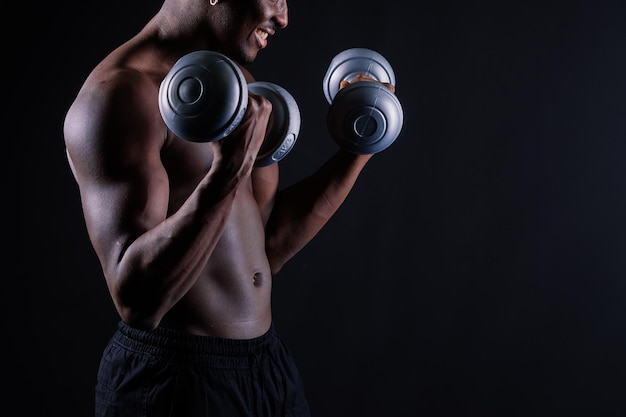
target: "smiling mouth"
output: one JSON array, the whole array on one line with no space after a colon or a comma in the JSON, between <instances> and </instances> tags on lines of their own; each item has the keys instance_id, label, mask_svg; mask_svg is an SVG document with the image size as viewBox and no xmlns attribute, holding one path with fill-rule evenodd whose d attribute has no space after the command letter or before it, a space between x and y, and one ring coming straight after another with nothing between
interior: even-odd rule
<instances>
[{"instance_id":1,"label":"smiling mouth","mask_svg":"<svg viewBox=\"0 0 626 417\"><path fill-rule=\"evenodd\" d=\"M270 34L268 31L258 28L255 31L256 40L258 48L263 49L267 46L268 41L268 37Z\"/></svg>"}]
</instances>

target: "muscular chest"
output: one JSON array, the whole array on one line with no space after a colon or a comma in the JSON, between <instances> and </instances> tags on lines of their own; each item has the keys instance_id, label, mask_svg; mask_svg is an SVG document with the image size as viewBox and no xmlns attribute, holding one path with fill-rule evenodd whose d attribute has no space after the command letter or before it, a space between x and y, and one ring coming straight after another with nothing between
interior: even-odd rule
<instances>
[{"instance_id":1,"label":"muscular chest","mask_svg":"<svg viewBox=\"0 0 626 417\"><path fill-rule=\"evenodd\" d=\"M208 172L211 167L213 156L211 145L208 143L195 143L186 141L179 139L175 139L170 145L162 150L161 158L168 175L170 190L170 212L177 210L193 191L201 180Z\"/></svg>"}]
</instances>

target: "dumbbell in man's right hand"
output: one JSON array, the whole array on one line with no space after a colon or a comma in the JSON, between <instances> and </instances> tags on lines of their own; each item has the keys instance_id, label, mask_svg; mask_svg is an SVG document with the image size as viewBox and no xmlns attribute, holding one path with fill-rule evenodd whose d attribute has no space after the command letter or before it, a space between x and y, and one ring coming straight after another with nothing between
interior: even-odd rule
<instances>
[{"instance_id":1,"label":"dumbbell in man's right hand","mask_svg":"<svg viewBox=\"0 0 626 417\"><path fill-rule=\"evenodd\" d=\"M258 154L255 166L265 166L279 161L291 150L299 134L300 126L300 113L295 99L283 88L275 84L267 82L255 82L248 84L239 66L225 55L213 51L201 50L186 54L177 61L161 83L159 94L159 106L163 119L170 130L180 137L193 142L211 142L223 139L232 133L243 120L249 104L249 96L259 95L270 101L272 106L272 122L265 126L267 132Z\"/></svg>"}]
</instances>

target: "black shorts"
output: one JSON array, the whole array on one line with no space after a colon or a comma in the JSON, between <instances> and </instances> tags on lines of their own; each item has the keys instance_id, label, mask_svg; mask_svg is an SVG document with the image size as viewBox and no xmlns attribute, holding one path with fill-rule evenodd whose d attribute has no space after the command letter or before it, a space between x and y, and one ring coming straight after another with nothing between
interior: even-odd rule
<instances>
[{"instance_id":1,"label":"black shorts","mask_svg":"<svg viewBox=\"0 0 626 417\"><path fill-rule=\"evenodd\" d=\"M120 322L117 330L104 351L98 372L96 390L96 417L170 417L221 416L228 417L251 416L286 416L309 417L310 413L299 374L292 357L273 327L264 335L250 340L234 340L194 335L162 328L151 331L140 331Z\"/></svg>"}]
</instances>

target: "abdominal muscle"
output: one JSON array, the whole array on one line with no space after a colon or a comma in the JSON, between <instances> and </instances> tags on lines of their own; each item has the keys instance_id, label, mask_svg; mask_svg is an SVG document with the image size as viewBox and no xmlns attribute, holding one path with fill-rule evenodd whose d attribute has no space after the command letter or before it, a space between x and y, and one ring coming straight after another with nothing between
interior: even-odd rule
<instances>
[{"instance_id":1,"label":"abdominal muscle","mask_svg":"<svg viewBox=\"0 0 626 417\"><path fill-rule=\"evenodd\" d=\"M252 195L251 189L245 187L239 190L234 202L232 211L224 232L199 278L188 292L166 315L161 322L161 326L185 331L194 334L235 339L249 339L263 335L271 326L271 291L272 279L264 245L265 240L264 229L256 202Z\"/></svg>"}]
</instances>

